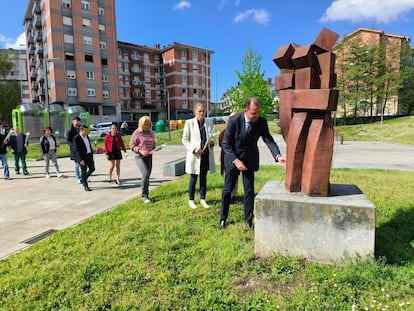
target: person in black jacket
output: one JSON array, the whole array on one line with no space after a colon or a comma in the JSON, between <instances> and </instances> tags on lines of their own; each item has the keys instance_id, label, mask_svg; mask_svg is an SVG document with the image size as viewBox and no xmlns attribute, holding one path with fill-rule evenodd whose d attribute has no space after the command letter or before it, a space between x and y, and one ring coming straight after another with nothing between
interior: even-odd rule
<instances>
[{"instance_id":1,"label":"person in black jacket","mask_svg":"<svg viewBox=\"0 0 414 311\"><path fill-rule=\"evenodd\" d=\"M75 160L79 163L81 170L81 181L86 192L91 190L88 185L88 179L91 174L95 171L95 166L93 158L93 150L91 146L88 134L88 127L85 125L81 125L79 134L74 137L73 142L75 153Z\"/></svg>"},{"instance_id":2,"label":"person in black jacket","mask_svg":"<svg viewBox=\"0 0 414 311\"><path fill-rule=\"evenodd\" d=\"M75 149L74 151L73 141L74 137L79 134L79 128L81 124L81 119L77 116L75 116L72 120L72 124L70 129L67 132L66 136L66 140L70 148L70 156L71 160L74 160L74 168L75 176L77 180L78 183L81 183L81 177L79 164L76 160Z\"/></svg>"},{"instance_id":3,"label":"person in black jacket","mask_svg":"<svg viewBox=\"0 0 414 311\"><path fill-rule=\"evenodd\" d=\"M6 134L3 129L2 123L0 121L0 158L2 165L4 173L4 178L5 180L9 180L10 179L9 174L9 169L7 159L7 138Z\"/></svg>"},{"instance_id":4,"label":"person in black jacket","mask_svg":"<svg viewBox=\"0 0 414 311\"><path fill-rule=\"evenodd\" d=\"M63 176L59 171L59 167L57 161L57 157L56 153L58 145L55 136L53 135L53 131L51 127L46 127L44 130L44 134L40 139L40 150L45 162L44 164L45 170L45 176L46 178L50 178L49 170L49 166L50 160L51 160L55 167L57 176L59 178Z\"/></svg>"},{"instance_id":5,"label":"person in black jacket","mask_svg":"<svg viewBox=\"0 0 414 311\"><path fill-rule=\"evenodd\" d=\"M286 159L280 155L280 151L269 131L267 120L260 116L260 105L257 99L253 98L249 98L245 103L244 113L237 114L229 118L227 126L222 143L222 147L224 152L224 162L226 171L224 187L222 191L221 209L220 216L220 228L225 228L227 224L231 194L240 173L242 172L244 192L244 216L246 224L249 229L253 228L254 183L254 172L259 169L259 151L257 145L258 139L261 137L271 152L276 162L285 163Z\"/></svg>"},{"instance_id":6,"label":"person in black jacket","mask_svg":"<svg viewBox=\"0 0 414 311\"><path fill-rule=\"evenodd\" d=\"M19 161L20 160L24 176L30 174L27 170L26 158L28 141L28 137L24 134L20 133L20 129L19 126L14 126L14 133L10 137L8 142L8 146L13 154L14 160L14 166L16 174L20 174L20 170Z\"/></svg>"}]
</instances>

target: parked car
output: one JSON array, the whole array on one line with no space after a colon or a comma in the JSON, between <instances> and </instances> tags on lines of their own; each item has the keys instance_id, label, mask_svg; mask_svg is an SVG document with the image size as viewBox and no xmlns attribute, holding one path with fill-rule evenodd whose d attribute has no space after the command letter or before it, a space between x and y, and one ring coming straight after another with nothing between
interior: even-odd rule
<instances>
[{"instance_id":1,"label":"parked car","mask_svg":"<svg viewBox=\"0 0 414 311\"><path fill-rule=\"evenodd\" d=\"M138 121L131 121L127 120L126 123L127 121L128 126L124 135L131 135L138 127ZM118 128L120 129L123 122L123 121L118 123Z\"/></svg>"},{"instance_id":2,"label":"parked car","mask_svg":"<svg viewBox=\"0 0 414 311\"><path fill-rule=\"evenodd\" d=\"M90 130L89 130L91 138L92 137L105 137L109 132L110 134L110 128L113 122L102 122L90 126Z\"/></svg>"}]
</instances>

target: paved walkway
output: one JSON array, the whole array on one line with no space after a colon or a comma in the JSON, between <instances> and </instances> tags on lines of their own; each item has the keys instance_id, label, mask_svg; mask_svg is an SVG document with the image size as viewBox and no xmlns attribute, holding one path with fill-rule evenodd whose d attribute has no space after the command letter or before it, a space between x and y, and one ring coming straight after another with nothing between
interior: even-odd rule
<instances>
[{"instance_id":1,"label":"paved walkway","mask_svg":"<svg viewBox=\"0 0 414 311\"><path fill-rule=\"evenodd\" d=\"M69 158L58 159L61 171L66 176L60 179L53 175L55 167L51 166L52 179L44 179L43 161L28 161L29 176L15 175L12 163L9 159L12 181L0 180L0 259L29 246L25 241L51 230L60 230L77 224L90 217L140 195L140 173L135 164L133 155L129 150L127 158L123 160L121 166L122 186L107 182L107 172L108 164L104 155L95 155L96 172L91 176L90 188L94 191L88 192L84 191L82 186L76 183L73 171L73 163ZM366 168L378 168L414 171L414 146L376 142L345 142L342 144L336 143L334 148L333 167ZM180 145L170 145L154 154L154 165L150 183L152 189L177 177L163 176L163 164L167 162L184 156L186 150ZM272 157L263 142L259 143L261 164L274 164ZM279 135L276 139L284 155L285 144ZM217 162L220 148L215 148Z\"/></svg>"}]
</instances>

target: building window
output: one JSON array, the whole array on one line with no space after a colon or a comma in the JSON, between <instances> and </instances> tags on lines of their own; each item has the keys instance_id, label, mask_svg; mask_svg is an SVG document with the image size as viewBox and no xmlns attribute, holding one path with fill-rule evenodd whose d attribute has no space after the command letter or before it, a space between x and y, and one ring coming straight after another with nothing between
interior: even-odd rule
<instances>
[{"instance_id":1,"label":"building window","mask_svg":"<svg viewBox=\"0 0 414 311\"><path fill-rule=\"evenodd\" d=\"M194 95L197 95L197 89L194 89L193 91Z\"/></svg>"},{"instance_id":2,"label":"building window","mask_svg":"<svg viewBox=\"0 0 414 311\"><path fill-rule=\"evenodd\" d=\"M193 51L192 54L192 58L193 60L197 60L198 58L198 52L197 51Z\"/></svg>"},{"instance_id":3,"label":"building window","mask_svg":"<svg viewBox=\"0 0 414 311\"><path fill-rule=\"evenodd\" d=\"M74 70L67 70L66 75L68 79L76 79L76 71Z\"/></svg>"},{"instance_id":4,"label":"building window","mask_svg":"<svg viewBox=\"0 0 414 311\"><path fill-rule=\"evenodd\" d=\"M74 60L74 54L69 52L65 52L65 60Z\"/></svg>"},{"instance_id":5,"label":"building window","mask_svg":"<svg viewBox=\"0 0 414 311\"><path fill-rule=\"evenodd\" d=\"M198 84L198 76L194 76L193 79L193 84Z\"/></svg>"},{"instance_id":6,"label":"building window","mask_svg":"<svg viewBox=\"0 0 414 311\"><path fill-rule=\"evenodd\" d=\"M98 15L100 16L104 16L105 15L104 12L105 14L104 8L100 7L98 7Z\"/></svg>"},{"instance_id":7,"label":"building window","mask_svg":"<svg viewBox=\"0 0 414 311\"><path fill-rule=\"evenodd\" d=\"M87 18L82 18L82 26L85 27L91 28L91 20Z\"/></svg>"},{"instance_id":8,"label":"building window","mask_svg":"<svg viewBox=\"0 0 414 311\"><path fill-rule=\"evenodd\" d=\"M87 88L87 96L90 97L94 97L96 96L96 92L94 88Z\"/></svg>"},{"instance_id":9,"label":"building window","mask_svg":"<svg viewBox=\"0 0 414 311\"><path fill-rule=\"evenodd\" d=\"M67 16L63 16L62 18L63 22L63 25L70 26L72 26L72 18Z\"/></svg>"},{"instance_id":10,"label":"building window","mask_svg":"<svg viewBox=\"0 0 414 311\"><path fill-rule=\"evenodd\" d=\"M62 0L62 7L70 8L71 6L71 1L69 0Z\"/></svg>"},{"instance_id":11,"label":"building window","mask_svg":"<svg viewBox=\"0 0 414 311\"><path fill-rule=\"evenodd\" d=\"M86 71L86 79L93 80L95 79L94 74L94 72L92 71Z\"/></svg>"},{"instance_id":12,"label":"building window","mask_svg":"<svg viewBox=\"0 0 414 311\"><path fill-rule=\"evenodd\" d=\"M139 54L138 51L133 51L131 54L131 59L136 60L140 59L139 58Z\"/></svg>"},{"instance_id":13,"label":"building window","mask_svg":"<svg viewBox=\"0 0 414 311\"><path fill-rule=\"evenodd\" d=\"M74 41L73 36L74 35L64 34L64 43L73 44Z\"/></svg>"},{"instance_id":14,"label":"building window","mask_svg":"<svg viewBox=\"0 0 414 311\"><path fill-rule=\"evenodd\" d=\"M78 89L74 88L69 87L68 90L68 96L77 96L77 90Z\"/></svg>"},{"instance_id":15,"label":"building window","mask_svg":"<svg viewBox=\"0 0 414 311\"><path fill-rule=\"evenodd\" d=\"M100 41L100 49L105 50L107 49L107 45L105 41Z\"/></svg>"},{"instance_id":16,"label":"building window","mask_svg":"<svg viewBox=\"0 0 414 311\"><path fill-rule=\"evenodd\" d=\"M85 54L85 61L88 62L93 62L93 55L91 54Z\"/></svg>"},{"instance_id":17,"label":"building window","mask_svg":"<svg viewBox=\"0 0 414 311\"><path fill-rule=\"evenodd\" d=\"M182 83L185 84L187 83L187 77L188 76L184 75L182 77Z\"/></svg>"},{"instance_id":18,"label":"building window","mask_svg":"<svg viewBox=\"0 0 414 311\"><path fill-rule=\"evenodd\" d=\"M94 44L92 42L92 37L86 36L85 35L83 40L85 45L90 45Z\"/></svg>"},{"instance_id":19,"label":"building window","mask_svg":"<svg viewBox=\"0 0 414 311\"><path fill-rule=\"evenodd\" d=\"M82 1L81 4L82 9L85 10L90 10L90 2L88 1Z\"/></svg>"},{"instance_id":20,"label":"building window","mask_svg":"<svg viewBox=\"0 0 414 311\"><path fill-rule=\"evenodd\" d=\"M109 97L109 91L107 90L103 90L102 94L103 96L103 98L108 99Z\"/></svg>"},{"instance_id":21,"label":"building window","mask_svg":"<svg viewBox=\"0 0 414 311\"><path fill-rule=\"evenodd\" d=\"M105 33L105 25L101 24L99 24L99 32L101 33Z\"/></svg>"},{"instance_id":22,"label":"building window","mask_svg":"<svg viewBox=\"0 0 414 311\"><path fill-rule=\"evenodd\" d=\"M107 66L108 65L108 61L107 58L102 58L101 61L101 65Z\"/></svg>"},{"instance_id":23,"label":"building window","mask_svg":"<svg viewBox=\"0 0 414 311\"><path fill-rule=\"evenodd\" d=\"M184 50L182 52L182 58L186 58L187 56L187 52L188 51Z\"/></svg>"},{"instance_id":24,"label":"building window","mask_svg":"<svg viewBox=\"0 0 414 311\"><path fill-rule=\"evenodd\" d=\"M109 75L105 73L103 73L102 76L102 82L109 82Z\"/></svg>"}]
</instances>

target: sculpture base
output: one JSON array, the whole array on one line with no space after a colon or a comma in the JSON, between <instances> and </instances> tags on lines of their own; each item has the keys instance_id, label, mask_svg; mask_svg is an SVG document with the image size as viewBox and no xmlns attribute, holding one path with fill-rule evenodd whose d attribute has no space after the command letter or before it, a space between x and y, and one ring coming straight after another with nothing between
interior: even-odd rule
<instances>
[{"instance_id":1,"label":"sculpture base","mask_svg":"<svg viewBox=\"0 0 414 311\"><path fill-rule=\"evenodd\" d=\"M351 258L358 256L374 256L375 238L375 206L371 203L357 186L351 185L331 184L329 197L312 197L306 196L301 193L291 193L284 189L284 182L274 181L268 181L255 198L255 230L254 234L255 238L254 250L256 255L260 257L268 257L275 253L291 256L302 256L311 261L325 263L330 263L339 261L346 257Z\"/></svg>"}]
</instances>

